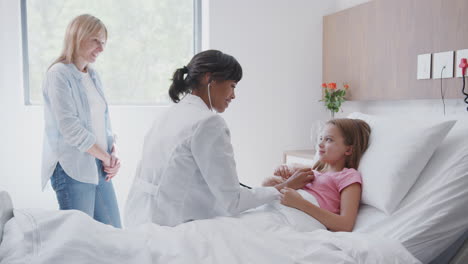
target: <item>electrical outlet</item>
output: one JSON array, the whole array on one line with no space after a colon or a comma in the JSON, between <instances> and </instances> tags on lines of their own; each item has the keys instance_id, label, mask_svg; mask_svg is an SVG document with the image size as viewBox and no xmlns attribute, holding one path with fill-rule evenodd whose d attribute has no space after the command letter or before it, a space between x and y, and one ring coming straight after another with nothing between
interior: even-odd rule
<instances>
[{"instance_id":1,"label":"electrical outlet","mask_svg":"<svg viewBox=\"0 0 468 264\"><path fill-rule=\"evenodd\" d=\"M449 52L445 52L435 53L433 55L432 78L434 79L447 78L453 78L454 60L454 51L447 51Z\"/></svg>"},{"instance_id":2,"label":"electrical outlet","mask_svg":"<svg viewBox=\"0 0 468 264\"><path fill-rule=\"evenodd\" d=\"M430 53L428 54L422 54L418 55L417 60L417 78L418 80L425 79L430 79L431 77L431 55Z\"/></svg>"},{"instance_id":3,"label":"electrical outlet","mask_svg":"<svg viewBox=\"0 0 468 264\"><path fill-rule=\"evenodd\" d=\"M462 77L462 69L457 65L459 65L462 58L467 58L468 60L468 49L463 49L465 50L457 50L456 53L455 65L456 73L456 77Z\"/></svg>"}]
</instances>

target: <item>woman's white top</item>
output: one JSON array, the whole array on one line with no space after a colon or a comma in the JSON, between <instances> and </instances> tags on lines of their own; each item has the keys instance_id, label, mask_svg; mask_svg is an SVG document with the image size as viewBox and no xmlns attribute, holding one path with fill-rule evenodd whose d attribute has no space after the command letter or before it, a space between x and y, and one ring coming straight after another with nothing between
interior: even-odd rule
<instances>
[{"instance_id":1,"label":"woman's white top","mask_svg":"<svg viewBox=\"0 0 468 264\"><path fill-rule=\"evenodd\" d=\"M124 217L125 226L129 227L151 222L167 226L174 226L188 221L215 217L236 215L243 211L269 202L279 198L279 192L273 187L264 187L249 189L240 186L236 170L233 150L230 139L230 132L224 120L221 116L210 111L202 99L188 93L179 103L173 106L160 118L155 122L145 138L142 157L140 162L127 200Z\"/></svg>"},{"instance_id":2,"label":"woman's white top","mask_svg":"<svg viewBox=\"0 0 468 264\"><path fill-rule=\"evenodd\" d=\"M102 97L99 93L95 85L88 72L82 74L83 77L82 82L86 92L90 109L91 124L92 126L93 132L96 138L96 143L103 151L107 151L107 138L105 128L106 121L105 120L106 103L104 101Z\"/></svg>"}]
</instances>

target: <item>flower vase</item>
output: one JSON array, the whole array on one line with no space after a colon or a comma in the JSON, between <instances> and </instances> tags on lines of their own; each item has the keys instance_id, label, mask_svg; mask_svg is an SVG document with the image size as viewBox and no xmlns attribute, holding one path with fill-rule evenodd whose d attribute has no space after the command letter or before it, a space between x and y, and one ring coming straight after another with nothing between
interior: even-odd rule
<instances>
[{"instance_id":1,"label":"flower vase","mask_svg":"<svg viewBox=\"0 0 468 264\"><path fill-rule=\"evenodd\" d=\"M331 118L329 119L334 119L335 112L332 110L330 110L330 116Z\"/></svg>"}]
</instances>

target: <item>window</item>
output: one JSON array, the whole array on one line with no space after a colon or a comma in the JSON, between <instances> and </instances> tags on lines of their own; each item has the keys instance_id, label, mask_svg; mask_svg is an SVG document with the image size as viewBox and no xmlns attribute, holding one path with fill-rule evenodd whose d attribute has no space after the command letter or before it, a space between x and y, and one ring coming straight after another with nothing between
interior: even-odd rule
<instances>
[{"instance_id":1,"label":"window","mask_svg":"<svg viewBox=\"0 0 468 264\"><path fill-rule=\"evenodd\" d=\"M173 72L187 63L195 53L199 51L201 38L200 33L200 0L141 0L137 1L93 0L53 0L49 1L39 0L21 0L22 21L25 104L42 104L42 84L45 73L50 65L60 54L67 25L75 17L81 14L88 13L101 19L108 29L108 38L105 50L99 57L94 65L101 77L108 102L112 104L151 105L164 105L169 103L168 89L170 85Z\"/></svg>"}]
</instances>

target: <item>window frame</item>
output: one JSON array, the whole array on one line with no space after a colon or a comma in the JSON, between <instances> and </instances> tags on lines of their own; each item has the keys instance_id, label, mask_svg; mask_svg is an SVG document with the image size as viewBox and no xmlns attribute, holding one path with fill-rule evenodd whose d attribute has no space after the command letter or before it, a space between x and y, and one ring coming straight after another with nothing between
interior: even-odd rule
<instances>
[{"instance_id":1,"label":"window frame","mask_svg":"<svg viewBox=\"0 0 468 264\"><path fill-rule=\"evenodd\" d=\"M20 0L21 29L22 45L23 80L24 102L26 106L42 105L42 103L33 103L30 98L31 92L30 88L29 71L29 50L27 14L27 5L26 0ZM202 0L193 0L193 37L193 53L194 55L200 52L202 48ZM125 103L117 104L109 103L109 105L128 106L167 106L165 105L158 104L156 103L152 104L144 103L140 104L130 103Z\"/></svg>"}]
</instances>

